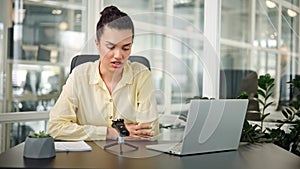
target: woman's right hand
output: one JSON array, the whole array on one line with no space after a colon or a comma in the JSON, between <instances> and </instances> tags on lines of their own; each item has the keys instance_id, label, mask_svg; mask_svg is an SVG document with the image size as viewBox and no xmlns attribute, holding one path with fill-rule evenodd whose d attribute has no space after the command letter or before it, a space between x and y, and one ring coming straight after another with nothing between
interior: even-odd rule
<instances>
[{"instance_id":1,"label":"woman's right hand","mask_svg":"<svg viewBox=\"0 0 300 169\"><path fill-rule=\"evenodd\" d=\"M119 134L116 129L109 127L107 129L106 139L109 140L116 140L118 138Z\"/></svg>"}]
</instances>

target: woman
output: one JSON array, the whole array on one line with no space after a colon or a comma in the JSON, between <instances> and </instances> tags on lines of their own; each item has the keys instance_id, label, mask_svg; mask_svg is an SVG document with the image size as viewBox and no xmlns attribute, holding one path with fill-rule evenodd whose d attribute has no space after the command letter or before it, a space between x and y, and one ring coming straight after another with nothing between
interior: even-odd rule
<instances>
[{"instance_id":1,"label":"woman","mask_svg":"<svg viewBox=\"0 0 300 169\"><path fill-rule=\"evenodd\" d=\"M55 139L68 140L95 140L116 139L119 135L117 131L111 127L112 120L123 119L130 134L129 139L149 139L158 134L158 119L154 94L154 88L150 71L142 64L129 62L128 58L131 52L134 36L134 27L132 21L128 15L122 12L116 6L106 7L101 13L101 16L96 28L97 32L97 38L95 42L101 58L97 61L83 64L76 67L70 75L63 88L62 92L50 114L49 125L48 131Z\"/></svg>"}]
</instances>

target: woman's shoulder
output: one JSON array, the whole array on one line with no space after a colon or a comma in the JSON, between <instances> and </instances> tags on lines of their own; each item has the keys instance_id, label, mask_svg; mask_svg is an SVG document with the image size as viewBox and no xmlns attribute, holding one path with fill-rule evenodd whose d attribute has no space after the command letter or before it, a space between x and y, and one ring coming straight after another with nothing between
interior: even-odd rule
<instances>
[{"instance_id":1,"label":"woman's shoulder","mask_svg":"<svg viewBox=\"0 0 300 169\"><path fill-rule=\"evenodd\" d=\"M134 62L128 61L128 64L131 69L135 75L136 74L142 72L148 72L149 68L148 70L148 67L147 67L141 63L137 62Z\"/></svg>"},{"instance_id":2,"label":"woman's shoulder","mask_svg":"<svg viewBox=\"0 0 300 169\"><path fill-rule=\"evenodd\" d=\"M97 68L97 63L96 63L97 61L93 62L86 62L76 66L73 70L72 73L76 74L76 76L84 75L85 77L88 74L90 74L94 72L95 68L96 66Z\"/></svg>"}]
</instances>

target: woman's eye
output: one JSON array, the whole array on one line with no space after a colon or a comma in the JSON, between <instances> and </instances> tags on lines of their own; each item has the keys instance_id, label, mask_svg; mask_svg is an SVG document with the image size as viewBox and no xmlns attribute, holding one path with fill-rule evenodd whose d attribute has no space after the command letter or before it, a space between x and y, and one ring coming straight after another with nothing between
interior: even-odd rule
<instances>
[{"instance_id":1,"label":"woman's eye","mask_svg":"<svg viewBox=\"0 0 300 169\"><path fill-rule=\"evenodd\" d=\"M108 49L113 50L114 48L114 46L107 46Z\"/></svg>"},{"instance_id":2,"label":"woman's eye","mask_svg":"<svg viewBox=\"0 0 300 169\"><path fill-rule=\"evenodd\" d=\"M123 50L127 51L131 49L129 48L123 48Z\"/></svg>"}]
</instances>

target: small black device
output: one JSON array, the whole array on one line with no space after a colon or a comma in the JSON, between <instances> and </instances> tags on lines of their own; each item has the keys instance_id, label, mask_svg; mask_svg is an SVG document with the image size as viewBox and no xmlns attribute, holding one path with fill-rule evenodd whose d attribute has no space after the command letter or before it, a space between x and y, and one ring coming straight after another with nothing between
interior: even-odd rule
<instances>
[{"instance_id":1,"label":"small black device","mask_svg":"<svg viewBox=\"0 0 300 169\"><path fill-rule=\"evenodd\" d=\"M129 136L130 134L126 127L124 123L124 119L116 119L118 120L113 120L112 123L112 127L116 129L119 133L121 137Z\"/></svg>"}]
</instances>

